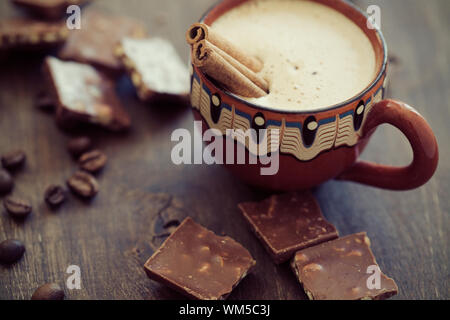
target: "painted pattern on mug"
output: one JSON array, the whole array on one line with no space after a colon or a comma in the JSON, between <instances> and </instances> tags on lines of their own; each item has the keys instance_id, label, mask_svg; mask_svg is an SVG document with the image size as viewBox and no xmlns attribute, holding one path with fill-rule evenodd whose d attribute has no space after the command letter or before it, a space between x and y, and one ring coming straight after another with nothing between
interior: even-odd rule
<instances>
[{"instance_id":1,"label":"painted pattern on mug","mask_svg":"<svg viewBox=\"0 0 450 320\"><path fill-rule=\"evenodd\" d=\"M246 105L242 102L231 106L222 101L221 93L212 93L213 85L210 89L208 81L202 80L202 76L192 67L191 88L191 103L193 108L198 110L202 117L210 128L218 129L225 135L227 129L242 130L242 133L251 128L257 129L279 129L280 135L276 151L272 145L268 148L271 152L279 151L285 154L289 154L301 161L311 161L323 152L343 146L352 147L356 145L361 137L364 125L373 105L383 99L386 83L384 74L382 81L368 92L362 100L354 102L341 108L345 110L336 115L332 115L327 111L315 113L301 122L291 122L285 119L268 119L264 116L264 112L259 112L260 115L250 115L239 104ZM254 121L258 116L259 126L255 128ZM246 146L248 150L248 140Z\"/></svg>"}]
</instances>

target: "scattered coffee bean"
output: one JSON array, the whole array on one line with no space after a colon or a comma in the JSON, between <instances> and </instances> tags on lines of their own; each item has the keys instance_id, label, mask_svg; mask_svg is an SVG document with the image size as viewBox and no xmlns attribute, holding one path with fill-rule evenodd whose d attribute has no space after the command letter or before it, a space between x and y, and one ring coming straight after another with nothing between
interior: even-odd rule
<instances>
[{"instance_id":1,"label":"scattered coffee bean","mask_svg":"<svg viewBox=\"0 0 450 320\"><path fill-rule=\"evenodd\" d=\"M27 202L24 200L16 198L10 197L5 199L3 203L6 210L11 216L15 218L22 219L26 217L30 214L32 210L32 206Z\"/></svg>"},{"instance_id":2,"label":"scattered coffee bean","mask_svg":"<svg viewBox=\"0 0 450 320\"><path fill-rule=\"evenodd\" d=\"M100 171L106 164L107 160L107 156L102 152L98 150L93 150L93 151L86 153L85 153L80 157L79 162L80 168L86 171L93 173Z\"/></svg>"},{"instance_id":3,"label":"scattered coffee bean","mask_svg":"<svg viewBox=\"0 0 450 320\"><path fill-rule=\"evenodd\" d=\"M13 180L10 174L5 170L0 168L0 195L6 194L10 192L13 188L14 184Z\"/></svg>"},{"instance_id":4,"label":"scattered coffee bean","mask_svg":"<svg viewBox=\"0 0 450 320\"><path fill-rule=\"evenodd\" d=\"M40 91L35 97L35 107L43 110L44 111L50 111L48 112L54 111L55 107L55 104L52 98L44 91Z\"/></svg>"},{"instance_id":5,"label":"scattered coffee bean","mask_svg":"<svg viewBox=\"0 0 450 320\"><path fill-rule=\"evenodd\" d=\"M78 171L71 177L67 180L67 184L71 191L80 196L87 198L92 198L97 194L99 189L97 180L90 174L82 171Z\"/></svg>"},{"instance_id":6,"label":"scattered coffee bean","mask_svg":"<svg viewBox=\"0 0 450 320\"><path fill-rule=\"evenodd\" d=\"M10 170L14 170L19 168L23 166L26 160L26 153L21 150L16 150L6 154L1 157L1 161L4 168Z\"/></svg>"},{"instance_id":7,"label":"scattered coffee bean","mask_svg":"<svg viewBox=\"0 0 450 320\"><path fill-rule=\"evenodd\" d=\"M22 242L18 240L14 240L10 239L11 240L6 240L0 243L0 263L5 264L11 264L19 260L23 255L25 251L25 247Z\"/></svg>"},{"instance_id":8,"label":"scattered coffee bean","mask_svg":"<svg viewBox=\"0 0 450 320\"><path fill-rule=\"evenodd\" d=\"M59 207L66 199L66 192L63 187L56 185L51 185L46 189L45 194L45 200L48 205L52 208L54 209Z\"/></svg>"},{"instance_id":9,"label":"scattered coffee bean","mask_svg":"<svg viewBox=\"0 0 450 320\"><path fill-rule=\"evenodd\" d=\"M34 292L31 298L31 300L63 300L65 295L63 290L58 284L54 283L49 283L41 286Z\"/></svg>"},{"instance_id":10,"label":"scattered coffee bean","mask_svg":"<svg viewBox=\"0 0 450 320\"><path fill-rule=\"evenodd\" d=\"M92 142L90 138L85 136L82 137L74 138L70 140L67 147L70 154L76 157L86 152L91 148Z\"/></svg>"}]
</instances>

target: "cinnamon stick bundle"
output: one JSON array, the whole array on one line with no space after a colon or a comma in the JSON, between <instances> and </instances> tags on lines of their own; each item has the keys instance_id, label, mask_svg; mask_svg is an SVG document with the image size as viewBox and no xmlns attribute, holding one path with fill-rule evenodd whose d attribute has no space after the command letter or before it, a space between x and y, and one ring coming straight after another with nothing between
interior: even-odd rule
<instances>
[{"instance_id":1,"label":"cinnamon stick bundle","mask_svg":"<svg viewBox=\"0 0 450 320\"><path fill-rule=\"evenodd\" d=\"M229 41L213 30L205 24L201 23L195 23L189 28L187 32L186 37L188 44L193 45L198 42L202 40L206 40L222 50L241 63L254 72L260 72L263 67L263 63L256 58L246 53L240 48Z\"/></svg>"},{"instance_id":2,"label":"cinnamon stick bundle","mask_svg":"<svg viewBox=\"0 0 450 320\"><path fill-rule=\"evenodd\" d=\"M257 74L263 67L262 62L256 58L248 54L212 30L205 24L196 23L189 28L186 37L187 41L192 47L192 56L193 64L209 76L219 82L230 91L236 94L246 97L258 98L267 95L269 88L267 81Z\"/></svg>"},{"instance_id":3,"label":"cinnamon stick bundle","mask_svg":"<svg viewBox=\"0 0 450 320\"><path fill-rule=\"evenodd\" d=\"M221 54L221 50L205 40L202 40L193 45L193 64L199 68L205 73L226 87L230 91L241 96L258 98L267 95L267 92L261 88L250 79L230 62L232 58L230 57L226 58ZM239 64L237 60L235 64ZM244 66L248 71L250 70ZM245 70L242 67L241 70Z\"/></svg>"},{"instance_id":4,"label":"cinnamon stick bundle","mask_svg":"<svg viewBox=\"0 0 450 320\"><path fill-rule=\"evenodd\" d=\"M255 84L266 92L270 91L269 90L269 86L266 80L262 77L244 65L228 54L219 48L203 39L205 47L210 46L212 50L216 50L224 59Z\"/></svg>"}]
</instances>

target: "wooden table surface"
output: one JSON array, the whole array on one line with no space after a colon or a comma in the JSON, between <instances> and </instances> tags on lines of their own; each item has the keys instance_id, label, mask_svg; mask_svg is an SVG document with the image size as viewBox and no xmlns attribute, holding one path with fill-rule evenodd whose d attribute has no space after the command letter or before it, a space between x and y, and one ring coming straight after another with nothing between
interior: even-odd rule
<instances>
[{"instance_id":1,"label":"wooden table surface","mask_svg":"<svg viewBox=\"0 0 450 320\"><path fill-rule=\"evenodd\" d=\"M50 211L43 202L43 192L49 184L62 183L77 167L65 149L70 136L58 129L52 116L35 108L32 101L42 81L39 70L43 58L31 55L2 61L0 67L0 153L17 148L23 148L29 157L26 168L15 175L16 187L13 194L22 196L32 201L34 212L23 224L15 221L0 210L0 240L11 238L21 239L26 244L26 253L21 261L10 267L0 266L0 299L28 299L39 285L48 282L57 282L64 285L68 276L66 270L69 265L78 265L81 269L82 289L65 291L67 299L177 299L182 297L171 290L148 279L143 270L143 264L162 241L153 235L162 231L161 217L190 215L200 223L220 234L227 234L246 246L257 261L256 271L242 282L231 295L229 299L306 299L305 295L287 265L275 266L245 223L237 207L238 202L260 199L268 196L241 183L221 166L174 166L170 160L171 147L170 134L176 128L193 128L193 119L190 109L172 106L147 105L138 101L131 86L125 78L119 81L120 96L132 116L133 126L129 134L114 134L98 130L90 131L96 145L110 155L108 166L100 176L101 192L91 203L85 203L72 196L60 211ZM383 271L396 280L400 291L396 299L449 299L449 274L450 150L450 42L450 2L446 0L365 0L356 2L364 8L371 3L381 6L382 29L389 45L392 63L389 96L410 103L427 119L433 128L440 146L440 164L434 178L421 188L406 192L393 192L345 182L329 181L314 191L327 218L336 225L342 236L366 230L372 241L372 248ZM188 1L98 0L95 7L139 18L145 21L152 35L164 36L172 41L187 62L188 48L184 41L184 32L212 3L208 0L192 0ZM404 137L392 127L383 126L375 134L362 158L397 165L407 164L411 160L412 152ZM5 0L0 5L0 16L9 16L17 13Z\"/></svg>"}]
</instances>

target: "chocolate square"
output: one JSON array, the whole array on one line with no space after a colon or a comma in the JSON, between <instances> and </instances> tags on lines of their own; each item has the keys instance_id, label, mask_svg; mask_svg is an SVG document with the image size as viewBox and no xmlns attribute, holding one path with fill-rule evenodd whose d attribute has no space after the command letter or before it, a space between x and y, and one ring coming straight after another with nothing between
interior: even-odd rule
<instances>
[{"instance_id":1,"label":"chocolate square","mask_svg":"<svg viewBox=\"0 0 450 320\"><path fill-rule=\"evenodd\" d=\"M162 283L191 298L205 300L216 300L225 299L254 266L255 262L249 252L241 245L229 237L220 237L198 224L188 217L180 225L145 264L145 271L150 278Z\"/></svg>"},{"instance_id":2,"label":"chocolate square","mask_svg":"<svg viewBox=\"0 0 450 320\"><path fill-rule=\"evenodd\" d=\"M376 300L385 299L397 294L398 288L394 280L382 274L370 248L370 241L365 232L344 237L309 248L297 252L292 262L292 267L310 300ZM375 269L379 271L380 286L376 289L376 282L373 278Z\"/></svg>"},{"instance_id":3,"label":"chocolate square","mask_svg":"<svg viewBox=\"0 0 450 320\"><path fill-rule=\"evenodd\" d=\"M262 242L274 261L280 263L290 260L296 251L330 240L337 238L338 234L336 228L325 219L316 200L310 192L298 192L279 195L274 195L264 201L241 203L239 206L245 218L257 236Z\"/></svg>"}]
</instances>

